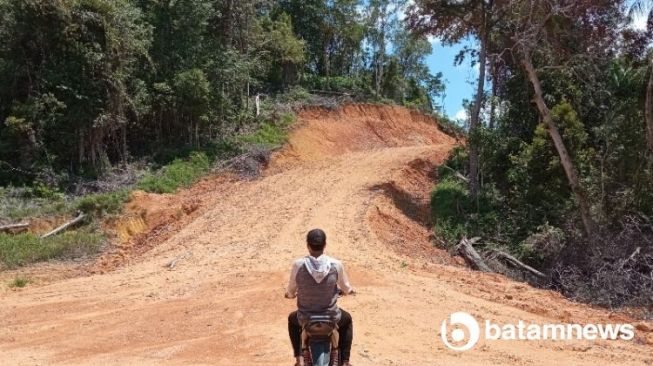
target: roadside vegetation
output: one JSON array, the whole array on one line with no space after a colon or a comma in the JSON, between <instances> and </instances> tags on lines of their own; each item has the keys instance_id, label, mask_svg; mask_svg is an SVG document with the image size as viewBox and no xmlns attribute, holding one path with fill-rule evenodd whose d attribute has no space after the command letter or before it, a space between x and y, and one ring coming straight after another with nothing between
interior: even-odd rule
<instances>
[{"instance_id":1,"label":"roadside vegetation","mask_svg":"<svg viewBox=\"0 0 653 366\"><path fill-rule=\"evenodd\" d=\"M462 239L477 237L475 249L493 270L558 291L573 299L609 307L636 306L645 309L653 305L653 131L652 22L643 30L632 29L630 15L646 9L646 2L607 1L545 2L515 0L496 2L449 2L420 0L409 17L414 30L452 41L465 34L473 36L480 41L473 57L479 68L479 86L488 78L493 82L489 93L481 87L470 104L465 147L456 149L440 169L439 181L432 193L432 215L438 244L462 255ZM531 272L497 254L497 249L542 272ZM453 15L449 17L437 17L444 13Z\"/></svg>"},{"instance_id":2,"label":"roadside vegetation","mask_svg":"<svg viewBox=\"0 0 653 366\"><path fill-rule=\"evenodd\" d=\"M66 232L58 235L43 239L36 235L28 233L18 234L0 234L0 268L7 269L13 269L30 263L58 258L63 259L81 258L90 256L98 252L104 239L101 234L90 228L83 228L85 229Z\"/></svg>"},{"instance_id":3,"label":"roadside vegetation","mask_svg":"<svg viewBox=\"0 0 653 366\"><path fill-rule=\"evenodd\" d=\"M64 193L38 184L21 188L5 187L0 189L0 216L13 222L28 221L47 217L70 216L80 213L88 214L87 219L74 230L43 239L29 232L14 234L0 233L0 269L13 269L27 264L54 259L62 259L87 258L99 252L106 243L106 235L94 224L111 215L119 215L133 190L141 190L152 193L174 193L177 189L189 187L204 176L215 170L218 165L253 148L268 150L280 147L285 141L287 131L295 120L294 113L282 113L278 123L264 122L251 133L239 135L220 145L211 144L199 151L191 150L187 153L165 164L160 166L153 162L148 170L145 165L139 172L129 174L139 178L132 182L107 186L109 191L77 195ZM22 285L11 283L11 287L24 287L21 281Z\"/></svg>"},{"instance_id":4,"label":"roadside vegetation","mask_svg":"<svg viewBox=\"0 0 653 366\"><path fill-rule=\"evenodd\" d=\"M12 288L22 288L27 286L31 281L27 278L22 277L18 277L9 283L9 287Z\"/></svg>"}]
</instances>

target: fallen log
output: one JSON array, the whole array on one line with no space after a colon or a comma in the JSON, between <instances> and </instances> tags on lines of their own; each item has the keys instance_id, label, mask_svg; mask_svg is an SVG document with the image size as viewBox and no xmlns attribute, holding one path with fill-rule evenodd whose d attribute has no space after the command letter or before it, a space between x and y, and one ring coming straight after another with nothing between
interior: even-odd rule
<instances>
[{"instance_id":1,"label":"fallen log","mask_svg":"<svg viewBox=\"0 0 653 366\"><path fill-rule=\"evenodd\" d=\"M456 248L458 253L462 256L466 263L472 268L480 271L487 272L494 272L484 261L477 251L473 248L473 244L479 241L480 239L479 237L475 237L471 239L468 239L464 236L459 243Z\"/></svg>"},{"instance_id":2,"label":"fallen log","mask_svg":"<svg viewBox=\"0 0 653 366\"><path fill-rule=\"evenodd\" d=\"M515 267L530 273L536 276L545 279L546 275L535 269L525 264L517 259L511 255L501 251L494 249L489 249L490 255L494 258L503 260Z\"/></svg>"},{"instance_id":3,"label":"fallen log","mask_svg":"<svg viewBox=\"0 0 653 366\"><path fill-rule=\"evenodd\" d=\"M42 239L55 235L63 231L64 231L70 227L75 225L84 219L87 216L83 213L80 213L76 218L64 224L45 234L40 237Z\"/></svg>"},{"instance_id":4,"label":"fallen log","mask_svg":"<svg viewBox=\"0 0 653 366\"><path fill-rule=\"evenodd\" d=\"M11 224L0 226L0 232L8 231L13 230L20 229L24 229L28 227L29 227L30 223L17 223L15 224Z\"/></svg>"}]
</instances>

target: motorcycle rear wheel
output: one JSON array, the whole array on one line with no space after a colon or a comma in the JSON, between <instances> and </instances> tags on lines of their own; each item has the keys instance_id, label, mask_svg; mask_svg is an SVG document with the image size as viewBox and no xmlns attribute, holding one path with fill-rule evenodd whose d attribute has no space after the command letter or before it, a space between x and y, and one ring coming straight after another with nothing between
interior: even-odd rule
<instances>
[{"instance_id":1,"label":"motorcycle rear wheel","mask_svg":"<svg viewBox=\"0 0 653 366\"><path fill-rule=\"evenodd\" d=\"M331 349L329 366L340 366L341 362L340 361L340 356L339 351L336 347L336 349ZM312 356L310 350L311 349L307 349L303 351L303 355L305 364L305 366L313 366Z\"/></svg>"}]
</instances>

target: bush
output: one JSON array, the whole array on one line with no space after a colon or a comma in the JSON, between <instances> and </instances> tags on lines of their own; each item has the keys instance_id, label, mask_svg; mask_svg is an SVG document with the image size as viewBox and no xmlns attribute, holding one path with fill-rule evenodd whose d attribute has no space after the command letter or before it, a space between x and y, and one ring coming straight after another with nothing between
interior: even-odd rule
<instances>
[{"instance_id":1,"label":"bush","mask_svg":"<svg viewBox=\"0 0 653 366\"><path fill-rule=\"evenodd\" d=\"M263 147L277 147L283 144L286 140L286 134L283 128L269 122L264 122L257 131L252 134L239 137L239 141L259 145Z\"/></svg>"},{"instance_id":2,"label":"bush","mask_svg":"<svg viewBox=\"0 0 653 366\"><path fill-rule=\"evenodd\" d=\"M451 179L446 179L436 185L431 196L432 210L432 214L434 218L449 220L457 222L463 222L465 219L464 215L469 204L469 199L467 189L462 183Z\"/></svg>"},{"instance_id":3,"label":"bush","mask_svg":"<svg viewBox=\"0 0 653 366\"><path fill-rule=\"evenodd\" d=\"M316 76L310 76L305 79L304 85L309 89L328 91L366 95L372 95L372 92L367 81L362 78L339 76L326 77Z\"/></svg>"},{"instance_id":4,"label":"bush","mask_svg":"<svg viewBox=\"0 0 653 366\"><path fill-rule=\"evenodd\" d=\"M188 160L175 159L171 164L163 167L159 172L153 174L149 174L138 183L137 187L147 192L160 193L172 193L181 187L187 187L195 182L205 173L210 169L211 164L210 160L205 153L196 152L191 154Z\"/></svg>"},{"instance_id":5,"label":"bush","mask_svg":"<svg viewBox=\"0 0 653 366\"><path fill-rule=\"evenodd\" d=\"M29 217L55 215L64 213L70 211L70 201L65 199L59 194L46 198L37 197L31 188L0 187L0 217L17 221Z\"/></svg>"},{"instance_id":6,"label":"bush","mask_svg":"<svg viewBox=\"0 0 653 366\"><path fill-rule=\"evenodd\" d=\"M77 258L96 253L99 249L103 239L101 235L96 234L89 231L82 230L66 232L46 239L41 239L37 236L29 233L13 235L7 234L0 234L0 266L7 268L16 268L31 263L58 258Z\"/></svg>"},{"instance_id":7,"label":"bush","mask_svg":"<svg viewBox=\"0 0 653 366\"><path fill-rule=\"evenodd\" d=\"M18 277L19 278L15 278L9 285L10 288L22 288L24 287L31 282L28 278Z\"/></svg>"},{"instance_id":8,"label":"bush","mask_svg":"<svg viewBox=\"0 0 653 366\"><path fill-rule=\"evenodd\" d=\"M299 86L292 87L286 92L277 96L277 101L282 103L299 102L307 102L311 100L312 96L307 90Z\"/></svg>"},{"instance_id":9,"label":"bush","mask_svg":"<svg viewBox=\"0 0 653 366\"><path fill-rule=\"evenodd\" d=\"M75 206L77 210L95 216L101 216L107 214L117 214L121 212L124 203L128 200L130 190L124 189L120 191L97 194L92 194L84 196L75 202Z\"/></svg>"},{"instance_id":10,"label":"bush","mask_svg":"<svg viewBox=\"0 0 653 366\"><path fill-rule=\"evenodd\" d=\"M487 190L480 193L477 201L472 200L469 196L467 185L454 177L450 176L443 179L433 190L431 196L431 206L432 214L435 224L434 232L450 246L458 242L462 236L485 236L484 233L491 233L499 227L500 220L496 210L500 200L495 194L494 190ZM494 234L492 238L497 239Z\"/></svg>"},{"instance_id":11,"label":"bush","mask_svg":"<svg viewBox=\"0 0 653 366\"><path fill-rule=\"evenodd\" d=\"M431 203L432 217L435 223L435 233L450 245L454 244L463 236L467 235L467 220L466 215L470 205L467 187L463 184L453 178L446 178L436 185L431 194Z\"/></svg>"}]
</instances>

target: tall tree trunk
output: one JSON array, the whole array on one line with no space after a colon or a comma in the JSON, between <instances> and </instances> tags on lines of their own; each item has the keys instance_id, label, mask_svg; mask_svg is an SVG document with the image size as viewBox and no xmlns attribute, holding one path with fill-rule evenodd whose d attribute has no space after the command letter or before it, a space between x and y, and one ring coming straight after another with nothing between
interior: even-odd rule
<instances>
[{"instance_id":1,"label":"tall tree trunk","mask_svg":"<svg viewBox=\"0 0 653 366\"><path fill-rule=\"evenodd\" d=\"M80 128L78 131L78 165L81 166L85 159L85 142L84 138L85 138L84 134L84 130Z\"/></svg>"},{"instance_id":2,"label":"tall tree trunk","mask_svg":"<svg viewBox=\"0 0 653 366\"><path fill-rule=\"evenodd\" d=\"M377 56L376 71L376 81L375 90L377 97L381 95L381 91L384 74L385 50L386 52L385 41L385 8L381 15L382 19L381 18L380 32L378 40L378 46L379 48Z\"/></svg>"},{"instance_id":3,"label":"tall tree trunk","mask_svg":"<svg viewBox=\"0 0 653 366\"><path fill-rule=\"evenodd\" d=\"M225 23L225 28L226 26L225 32L227 36L227 46L229 47L233 46L233 26L234 22L233 18L234 8L234 2L233 0L229 0L227 6L227 12L224 17L228 20Z\"/></svg>"},{"instance_id":4,"label":"tall tree trunk","mask_svg":"<svg viewBox=\"0 0 653 366\"><path fill-rule=\"evenodd\" d=\"M483 7L483 24L481 28L480 42L479 67L479 75L476 96L470 120L470 131L469 152L469 186L470 196L474 199L478 198L479 184L479 164L478 143L477 138L480 121L480 113L484 95L484 87L486 71L487 48L488 36L487 23L484 6Z\"/></svg>"},{"instance_id":5,"label":"tall tree trunk","mask_svg":"<svg viewBox=\"0 0 653 366\"><path fill-rule=\"evenodd\" d=\"M129 152L128 153L127 133L127 129L126 122L123 122L122 126L120 127L121 141L121 146L122 162L124 167L128 166L127 165L128 158Z\"/></svg>"},{"instance_id":6,"label":"tall tree trunk","mask_svg":"<svg viewBox=\"0 0 653 366\"><path fill-rule=\"evenodd\" d=\"M330 68L329 49L328 42L325 41L325 42L323 46L323 57L324 71L327 83L327 90L330 86Z\"/></svg>"},{"instance_id":7,"label":"tall tree trunk","mask_svg":"<svg viewBox=\"0 0 653 366\"><path fill-rule=\"evenodd\" d=\"M590 207L585 193L580 185L577 171L569 154L566 147L548 107L545 102L539 78L534 68L529 50L522 50L522 64L533 87L534 93L534 100L537 106L538 110L557 151L571 188L577 203L586 234L589 236L596 234L596 224L591 216Z\"/></svg>"},{"instance_id":8,"label":"tall tree trunk","mask_svg":"<svg viewBox=\"0 0 653 366\"><path fill-rule=\"evenodd\" d=\"M199 127L199 123L197 120L195 123L194 133L195 141L195 147L199 148L200 146L200 136Z\"/></svg>"},{"instance_id":9,"label":"tall tree trunk","mask_svg":"<svg viewBox=\"0 0 653 366\"><path fill-rule=\"evenodd\" d=\"M495 125L496 113L497 101L496 103L497 95L497 73L496 58L492 63L492 69L490 77L492 81L491 104L490 117L488 127L490 130L494 130Z\"/></svg>"},{"instance_id":10,"label":"tall tree trunk","mask_svg":"<svg viewBox=\"0 0 653 366\"><path fill-rule=\"evenodd\" d=\"M647 85L646 92L645 108L646 130L646 137L649 159L653 159L653 57L651 60L651 68Z\"/></svg>"}]
</instances>

